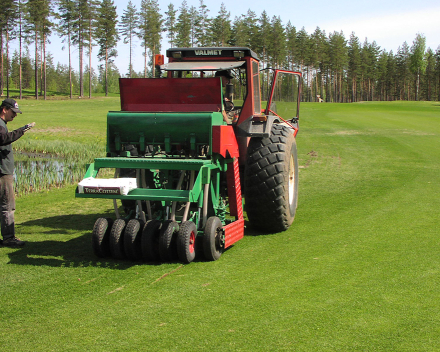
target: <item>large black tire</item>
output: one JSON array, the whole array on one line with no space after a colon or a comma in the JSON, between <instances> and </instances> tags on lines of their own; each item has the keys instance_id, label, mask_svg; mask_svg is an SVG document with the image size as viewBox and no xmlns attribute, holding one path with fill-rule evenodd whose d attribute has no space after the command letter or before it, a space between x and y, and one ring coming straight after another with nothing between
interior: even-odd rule
<instances>
[{"instance_id":1,"label":"large black tire","mask_svg":"<svg viewBox=\"0 0 440 352\"><path fill-rule=\"evenodd\" d=\"M246 177L245 184L245 205L249 221L252 227L260 231L272 233L284 231L288 229L294 219L297 206L298 194L298 166L296 142L291 129L280 124L273 124L270 137L266 138L251 138L248 148L245 173Z\"/></svg>"},{"instance_id":2,"label":"large black tire","mask_svg":"<svg viewBox=\"0 0 440 352\"><path fill-rule=\"evenodd\" d=\"M172 261L176 259L177 255L175 245L175 233L179 226L177 222L170 220L168 220L163 223L160 231L159 240L159 253L161 261Z\"/></svg>"},{"instance_id":3,"label":"large black tire","mask_svg":"<svg viewBox=\"0 0 440 352\"><path fill-rule=\"evenodd\" d=\"M125 229L123 238L124 240L124 247L125 253L128 259L133 260L140 260L142 257L141 241L143 222L136 219L131 219L127 224Z\"/></svg>"},{"instance_id":4,"label":"large black tire","mask_svg":"<svg viewBox=\"0 0 440 352\"><path fill-rule=\"evenodd\" d=\"M110 256L111 252L110 251L110 244L109 240L111 227L113 222L111 218L98 218L95 223L93 228L92 235L92 244L93 252L99 257L104 258Z\"/></svg>"},{"instance_id":5,"label":"large black tire","mask_svg":"<svg viewBox=\"0 0 440 352\"><path fill-rule=\"evenodd\" d=\"M177 237L177 252L179 260L185 263L190 263L195 259L196 251L195 244L196 246L197 228L194 222L190 221L186 221L181 224Z\"/></svg>"},{"instance_id":6,"label":"large black tire","mask_svg":"<svg viewBox=\"0 0 440 352\"><path fill-rule=\"evenodd\" d=\"M125 254L124 249L123 238L124 230L126 225L125 220L121 219L116 219L113 224L110 233L110 250L111 254L114 259L125 259Z\"/></svg>"},{"instance_id":7,"label":"large black tire","mask_svg":"<svg viewBox=\"0 0 440 352\"><path fill-rule=\"evenodd\" d=\"M160 261L159 252L159 237L160 231L162 224L159 220L151 220L146 223L142 232L141 243L142 256L143 260L148 261Z\"/></svg>"},{"instance_id":8,"label":"large black tire","mask_svg":"<svg viewBox=\"0 0 440 352\"><path fill-rule=\"evenodd\" d=\"M217 217L209 217L206 223L204 231L203 242L203 250L205 258L210 261L214 261L220 258L223 251L220 240L221 230L223 226L221 220Z\"/></svg>"}]
</instances>

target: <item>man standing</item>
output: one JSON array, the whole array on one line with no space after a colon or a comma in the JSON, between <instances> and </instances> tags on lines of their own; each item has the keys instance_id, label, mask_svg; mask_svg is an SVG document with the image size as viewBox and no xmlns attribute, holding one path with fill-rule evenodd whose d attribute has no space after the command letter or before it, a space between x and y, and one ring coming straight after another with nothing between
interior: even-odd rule
<instances>
[{"instance_id":1,"label":"man standing","mask_svg":"<svg viewBox=\"0 0 440 352\"><path fill-rule=\"evenodd\" d=\"M0 106L0 215L1 231L3 238L2 246L13 247L21 247L26 244L15 236L15 223L14 219L15 205L15 197L13 185L14 161L12 147L11 143L19 139L27 131L35 125L34 122L9 133L6 125L16 117L18 113L22 113L19 108L17 102L13 99L8 98L4 100Z\"/></svg>"}]
</instances>

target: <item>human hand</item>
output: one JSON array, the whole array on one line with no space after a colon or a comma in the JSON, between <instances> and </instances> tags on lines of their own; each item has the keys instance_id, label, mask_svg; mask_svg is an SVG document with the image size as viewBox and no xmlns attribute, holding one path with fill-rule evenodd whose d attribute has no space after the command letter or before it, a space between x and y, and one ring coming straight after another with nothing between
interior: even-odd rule
<instances>
[{"instance_id":1,"label":"human hand","mask_svg":"<svg viewBox=\"0 0 440 352\"><path fill-rule=\"evenodd\" d=\"M22 132L26 132L35 126L35 122L33 122L31 123L26 125L21 128L24 131Z\"/></svg>"}]
</instances>

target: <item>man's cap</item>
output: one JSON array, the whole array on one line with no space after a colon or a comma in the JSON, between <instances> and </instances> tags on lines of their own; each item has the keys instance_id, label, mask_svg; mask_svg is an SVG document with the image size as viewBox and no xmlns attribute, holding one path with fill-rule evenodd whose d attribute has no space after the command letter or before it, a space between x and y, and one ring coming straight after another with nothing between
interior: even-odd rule
<instances>
[{"instance_id":1,"label":"man's cap","mask_svg":"<svg viewBox=\"0 0 440 352\"><path fill-rule=\"evenodd\" d=\"M18 104L15 100L11 98L7 98L2 102L1 106L5 106L5 107L9 108L16 113L22 113L22 111L20 111Z\"/></svg>"}]
</instances>

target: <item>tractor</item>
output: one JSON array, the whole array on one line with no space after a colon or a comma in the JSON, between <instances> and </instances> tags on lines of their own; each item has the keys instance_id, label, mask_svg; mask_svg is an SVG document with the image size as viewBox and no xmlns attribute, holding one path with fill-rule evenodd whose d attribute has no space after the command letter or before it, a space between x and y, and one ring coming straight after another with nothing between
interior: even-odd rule
<instances>
[{"instance_id":1,"label":"tractor","mask_svg":"<svg viewBox=\"0 0 440 352\"><path fill-rule=\"evenodd\" d=\"M248 218L247 224L259 232L275 233L287 230L292 223L296 212L298 195L298 167L296 141L301 90L301 73L269 68L260 71L260 61L256 53L245 47L210 47L206 48L173 48L166 51L167 64L163 55L155 55L156 78L119 78L121 110L107 112L107 157L96 158L88 167L84 178L78 185L75 196L81 198L104 198L113 200L116 219L98 217L92 230L92 249L97 256L150 262L177 261L190 264L198 254L209 261L217 260L223 252L244 236L245 225L244 208ZM266 108L262 110L262 101L266 101Z\"/></svg>"}]
</instances>

